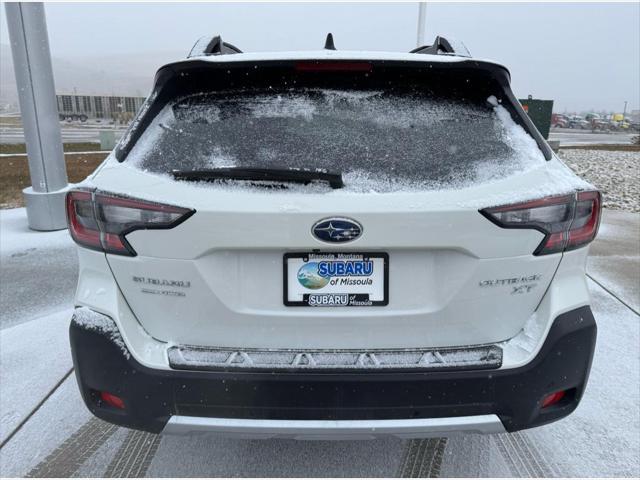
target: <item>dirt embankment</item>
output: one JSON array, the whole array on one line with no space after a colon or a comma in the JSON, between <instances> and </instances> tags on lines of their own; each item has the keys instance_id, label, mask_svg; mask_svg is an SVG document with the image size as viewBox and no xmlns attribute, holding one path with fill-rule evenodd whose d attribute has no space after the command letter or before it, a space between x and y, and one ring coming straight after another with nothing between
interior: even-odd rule
<instances>
[{"instance_id":1,"label":"dirt embankment","mask_svg":"<svg viewBox=\"0 0 640 480\"><path fill-rule=\"evenodd\" d=\"M24 206L22 190L32 184L29 176L28 159L24 154L14 156L0 157L0 208L12 208ZM94 171L101 162L107 157L108 153L100 152L95 153L79 154L66 154L65 158L69 180L70 183L76 183L81 181Z\"/></svg>"}]
</instances>

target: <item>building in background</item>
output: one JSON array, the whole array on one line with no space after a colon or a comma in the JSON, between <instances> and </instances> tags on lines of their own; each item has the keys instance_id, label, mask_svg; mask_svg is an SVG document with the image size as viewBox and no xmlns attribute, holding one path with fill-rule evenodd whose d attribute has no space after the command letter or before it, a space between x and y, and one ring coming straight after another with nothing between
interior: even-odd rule
<instances>
[{"instance_id":1,"label":"building in background","mask_svg":"<svg viewBox=\"0 0 640 480\"><path fill-rule=\"evenodd\" d=\"M144 101L145 97L80 95L74 94L72 95L56 95L59 115L61 120L76 120L85 121L89 119L107 119L119 123L129 123Z\"/></svg>"}]
</instances>

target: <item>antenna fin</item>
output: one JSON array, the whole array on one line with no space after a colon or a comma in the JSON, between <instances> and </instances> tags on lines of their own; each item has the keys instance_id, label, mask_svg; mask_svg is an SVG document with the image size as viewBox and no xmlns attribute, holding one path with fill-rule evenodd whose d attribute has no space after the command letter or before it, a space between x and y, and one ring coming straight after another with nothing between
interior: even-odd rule
<instances>
[{"instance_id":1,"label":"antenna fin","mask_svg":"<svg viewBox=\"0 0 640 480\"><path fill-rule=\"evenodd\" d=\"M333 37L332 33L328 33L326 39L324 49L331 50L336 50L334 43Z\"/></svg>"}]
</instances>

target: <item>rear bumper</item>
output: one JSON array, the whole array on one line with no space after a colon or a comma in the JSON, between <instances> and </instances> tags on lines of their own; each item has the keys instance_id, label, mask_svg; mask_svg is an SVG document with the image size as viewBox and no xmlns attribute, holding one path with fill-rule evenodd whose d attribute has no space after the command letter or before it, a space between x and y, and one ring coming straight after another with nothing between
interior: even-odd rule
<instances>
[{"instance_id":1,"label":"rear bumper","mask_svg":"<svg viewBox=\"0 0 640 480\"><path fill-rule=\"evenodd\" d=\"M406 437L422 437L446 435L455 432L474 432L489 433L524 429L555 421L571 413L579 403L588 379L596 337L596 325L589 306L562 314L556 318L540 351L530 363L519 368L490 370L382 372L371 371L352 373L266 372L157 370L140 365L128 352L113 322L113 329L71 323L70 338L76 375L83 398L89 409L99 418L127 427L155 432L178 433L212 431L255 438L279 436L298 438L357 438L391 434ZM104 404L98 397L100 390L112 393L124 399L125 409L119 410ZM561 402L545 409L540 408L543 396L559 390L570 390Z\"/></svg>"}]
</instances>

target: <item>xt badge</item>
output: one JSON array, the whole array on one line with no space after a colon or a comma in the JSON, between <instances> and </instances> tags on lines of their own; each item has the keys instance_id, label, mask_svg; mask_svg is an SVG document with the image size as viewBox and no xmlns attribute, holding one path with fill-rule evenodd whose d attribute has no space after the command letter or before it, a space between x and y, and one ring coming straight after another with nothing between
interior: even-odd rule
<instances>
[{"instance_id":1,"label":"xt badge","mask_svg":"<svg viewBox=\"0 0 640 480\"><path fill-rule=\"evenodd\" d=\"M524 284L526 285L521 285L512 287L511 295L512 294L523 294L528 293L537 285L535 284Z\"/></svg>"}]
</instances>

